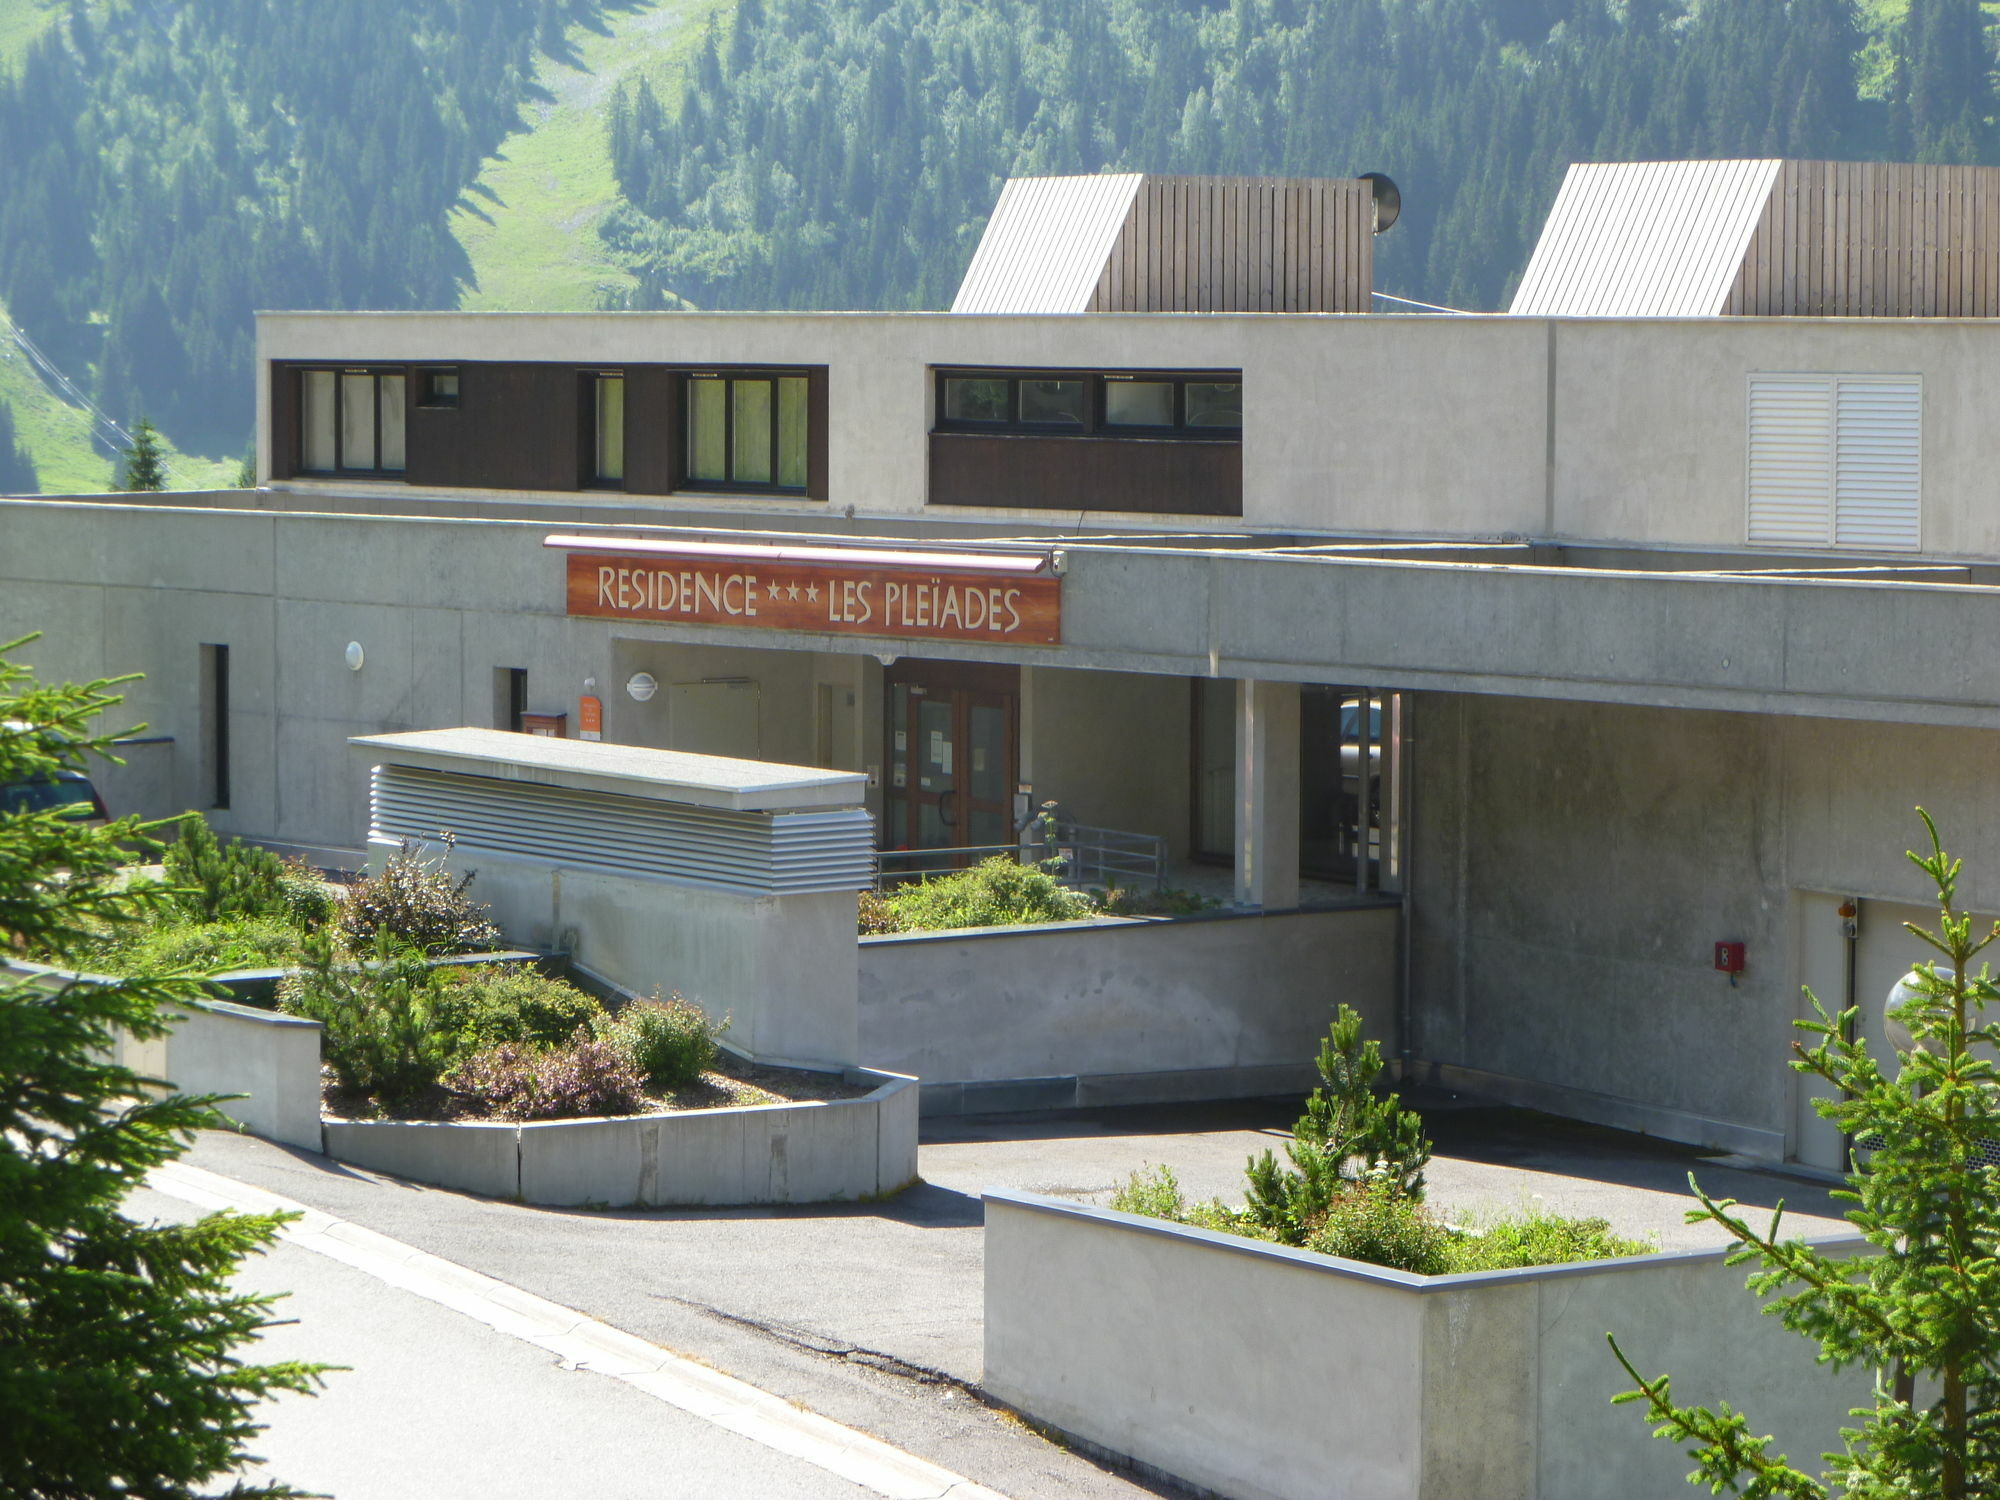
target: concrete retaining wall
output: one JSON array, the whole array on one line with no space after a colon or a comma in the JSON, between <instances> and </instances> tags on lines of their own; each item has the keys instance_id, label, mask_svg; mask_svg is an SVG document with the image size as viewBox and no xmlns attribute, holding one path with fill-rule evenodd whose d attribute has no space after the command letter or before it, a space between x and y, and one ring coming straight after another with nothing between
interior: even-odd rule
<instances>
[{"instance_id":1,"label":"concrete retaining wall","mask_svg":"<svg viewBox=\"0 0 2000 1500\"><path fill-rule=\"evenodd\" d=\"M1316 1076L1310 1062L1340 1002L1362 1013L1371 1036L1389 1040L1394 1031L1399 911L1387 904L1279 915L1216 915L1170 921L1126 919L865 938L860 943L860 1050L873 1063L923 1079L926 1111L1138 1102L1279 1092L1309 1086Z\"/></svg>"},{"instance_id":2,"label":"concrete retaining wall","mask_svg":"<svg viewBox=\"0 0 2000 1500\"><path fill-rule=\"evenodd\" d=\"M164 1080L181 1093L237 1096L217 1105L218 1111L254 1134L313 1151L320 1150L320 1025L316 1022L223 1001L195 1001L165 1012L174 1024L168 1034L143 1041L116 1031L109 1060L147 1078ZM113 983L112 978L16 961L0 963L0 972L9 977L30 976L50 988L70 982Z\"/></svg>"},{"instance_id":3,"label":"concrete retaining wall","mask_svg":"<svg viewBox=\"0 0 2000 1500\"><path fill-rule=\"evenodd\" d=\"M665 1207L862 1200L895 1193L917 1177L917 1093L912 1078L853 1068L845 1073L848 1082L877 1084L865 1098L650 1115L618 1119L557 1121L526 1124L327 1121L324 1149L336 1159L436 1185L537 1204Z\"/></svg>"},{"instance_id":4,"label":"concrete retaining wall","mask_svg":"<svg viewBox=\"0 0 2000 1500\"><path fill-rule=\"evenodd\" d=\"M1817 1346L1756 1313L1743 1270L1723 1265L1723 1252L1688 1252L1562 1267L1426 1278L1026 1194L993 1191L985 1196L985 1388L997 1399L1076 1438L1239 1500L1679 1500L1690 1464L1676 1445L1654 1440L1640 1414L1609 1399L1629 1384L1604 1343L1607 1330L1646 1373L1671 1372L1679 1401L1729 1401L1803 1467L1838 1442L1843 1415L1869 1392L1867 1371L1831 1376L1813 1362Z\"/></svg>"},{"instance_id":5,"label":"concrete retaining wall","mask_svg":"<svg viewBox=\"0 0 2000 1500\"><path fill-rule=\"evenodd\" d=\"M854 897L848 893L745 896L647 879L556 867L544 862L458 847L445 860L454 874L474 873L472 893L514 942L567 951L576 962L636 995L675 990L717 1019L730 1017L732 1045L761 1062L774 1065L843 1066L869 1054L856 1050L854 970L845 958L854 939ZM393 852L386 844L372 843L371 865Z\"/></svg>"}]
</instances>

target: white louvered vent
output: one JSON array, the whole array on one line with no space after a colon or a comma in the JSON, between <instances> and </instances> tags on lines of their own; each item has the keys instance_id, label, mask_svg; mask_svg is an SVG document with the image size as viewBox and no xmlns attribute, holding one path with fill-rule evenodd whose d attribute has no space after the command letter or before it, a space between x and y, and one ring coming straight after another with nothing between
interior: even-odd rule
<instances>
[{"instance_id":1,"label":"white louvered vent","mask_svg":"<svg viewBox=\"0 0 2000 1500\"><path fill-rule=\"evenodd\" d=\"M1915 379L1839 379L1836 392L1835 535L1840 546L1915 550L1919 545L1921 383Z\"/></svg>"},{"instance_id":2,"label":"white louvered vent","mask_svg":"<svg viewBox=\"0 0 2000 1500\"><path fill-rule=\"evenodd\" d=\"M1747 535L1751 543L1909 550L1920 546L1921 380L1903 376L1752 375L1748 393Z\"/></svg>"},{"instance_id":3,"label":"white louvered vent","mask_svg":"<svg viewBox=\"0 0 2000 1500\"><path fill-rule=\"evenodd\" d=\"M737 811L390 764L375 766L371 781L371 838L384 841L433 840L448 829L464 852L485 851L577 868L735 892L779 894L855 891L873 884L873 820L864 809L778 813Z\"/></svg>"}]
</instances>

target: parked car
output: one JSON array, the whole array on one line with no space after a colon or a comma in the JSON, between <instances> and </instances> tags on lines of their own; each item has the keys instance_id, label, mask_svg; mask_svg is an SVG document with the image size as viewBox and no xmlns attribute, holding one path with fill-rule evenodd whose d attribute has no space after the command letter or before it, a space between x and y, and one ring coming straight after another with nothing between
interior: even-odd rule
<instances>
[{"instance_id":1,"label":"parked car","mask_svg":"<svg viewBox=\"0 0 2000 1500\"><path fill-rule=\"evenodd\" d=\"M109 814L101 796L87 774L72 765L38 778L0 782L0 817L56 810L75 820L99 823L109 822ZM34 732L34 726L15 720L0 722L0 733Z\"/></svg>"}]
</instances>

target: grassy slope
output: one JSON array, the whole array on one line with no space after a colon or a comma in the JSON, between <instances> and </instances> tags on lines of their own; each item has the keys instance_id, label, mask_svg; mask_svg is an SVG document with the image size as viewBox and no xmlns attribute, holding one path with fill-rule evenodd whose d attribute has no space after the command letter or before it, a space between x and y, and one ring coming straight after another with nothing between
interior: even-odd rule
<instances>
[{"instance_id":1,"label":"grassy slope","mask_svg":"<svg viewBox=\"0 0 2000 1500\"><path fill-rule=\"evenodd\" d=\"M0 69L11 69L32 42L60 12L59 0L0 0Z\"/></svg>"},{"instance_id":2,"label":"grassy slope","mask_svg":"<svg viewBox=\"0 0 2000 1500\"><path fill-rule=\"evenodd\" d=\"M471 263L475 280L460 300L465 310L571 311L593 308L599 286L625 288L632 280L606 257L594 230L615 197L603 113L615 83L649 77L665 101L678 99L678 79L712 14L725 21L730 0L634 0L628 9L609 13L606 33L573 28L570 63L542 58L538 77L546 96L527 107L524 133L510 137L486 166L479 183L453 217L453 228Z\"/></svg>"}]
</instances>

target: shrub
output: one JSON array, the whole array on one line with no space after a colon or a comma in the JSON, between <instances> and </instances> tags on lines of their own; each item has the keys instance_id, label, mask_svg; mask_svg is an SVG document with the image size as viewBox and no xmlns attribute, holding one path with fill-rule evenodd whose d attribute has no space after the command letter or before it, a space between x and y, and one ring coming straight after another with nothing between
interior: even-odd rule
<instances>
[{"instance_id":1,"label":"shrub","mask_svg":"<svg viewBox=\"0 0 2000 1500\"><path fill-rule=\"evenodd\" d=\"M1345 1186L1307 1228L1302 1243L1309 1250L1424 1275L1438 1275L1451 1271L1455 1235L1418 1200L1405 1193L1391 1175L1379 1173Z\"/></svg>"},{"instance_id":2,"label":"shrub","mask_svg":"<svg viewBox=\"0 0 2000 1500\"><path fill-rule=\"evenodd\" d=\"M338 926L349 946L356 951L365 950L380 931L390 934L395 940L434 956L493 950L502 942L500 930L482 915L486 908L465 895L473 877L469 874L455 883L440 859L426 862L413 841L406 840L397 854L390 856L382 869L357 881L343 905Z\"/></svg>"},{"instance_id":3,"label":"shrub","mask_svg":"<svg viewBox=\"0 0 2000 1500\"><path fill-rule=\"evenodd\" d=\"M1451 1271L1464 1272L1560 1264L1655 1253L1659 1247L1653 1242L1614 1235L1607 1220L1598 1217L1572 1218L1546 1211L1532 1211L1497 1219L1453 1240Z\"/></svg>"},{"instance_id":4,"label":"shrub","mask_svg":"<svg viewBox=\"0 0 2000 1500\"><path fill-rule=\"evenodd\" d=\"M337 902L318 871L298 856L288 856L281 861L279 894L286 919L300 929L315 929L325 925L333 916Z\"/></svg>"},{"instance_id":5,"label":"shrub","mask_svg":"<svg viewBox=\"0 0 2000 1500\"><path fill-rule=\"evenodd\" d=\"M860 936L880 935L904 931L903 922L887 898L875 891L862 891L858 898L857 929Z\"/></svg>"},{"instance_id":6,"label":"shrub","mask_svg":"<svg viewBox=\"0 0 2000 1500\"><path fill-rule=\"evenodd\" d=\"M444 1080L447 1086L482 1099L496 1118L523 1121L634 1114L648 1107L640 1074L614 1046L580 1032L573 1041L555 1048L540 1049L507 1042L475 1055Z\"/></svg>"},{"instance_id":7,"label":"shrub","mask_svg":"<svg viewBox=\"0 0 2000 1500\"><path fill-rule=\"evenodd\" d=\"M301 953L299 930L282 921L265 918L238 918L212 922L184 922L126 933L90 960L92 964L129 974L206 973L249 968L272 968L294 963Z\"/></svg>"},{"instance_id":8,"label":"shrub","mask_svg":"<svg viewBox=\"0 0 2000 1500\"><path fill-rule=\"evenodd\" d=\"M1419 1115L1400 1108L1397 1094L1377 1096L1372 1089L1383 1068L1378 1043L1361 1037L1361 1017L1343 1003L1316 1060L1324 1084L1308 1098L1306 1113L1294 1125L1294 1140L1287 1148L1291 1168L1280 1168L1269 1149L1249 1162L1246 1214L1285 1242L1296 1245L1350 1183L1389 1173L1401 1197L1420 1201L1430 1150Z\"/></svg>"},{"instance_id":9,"label":"shrub","mask_svg":"<svg viewBox=\"0 0 2000 1500\"><path fill-rule=\"evenodd\" d=\"M651 1087L672 1091L694 1084L716 1058L716 1038L728 1025L712 1026L703 1010L675 993L668 999L637 1000L627 1004L599 1030L600 1038L626 1060Z\"/></svg>"},{"instance_id":10,"label":"shrub","mask_svg":"<svg viewBox=\"0 0 2000 1500\"><path fill-rule=\"evenodd\" d=\"M972 927L1084 920L1096 914L1096 907L1087 895L1064 887L1048 872L1021 864L1004 855L996 855L965 871L902 886L885 899L903 930L944 930Z\"/></svg>"},{"instance_id":11,"label":"shrub","mask_svg":"<svg viewBox=\"0 0 2000 1500\"><path fill-rule=\"evenodd\" d=\"M437 1023L430 970L419 951L399 946L387 932L377 934L367 962L335 958L329 939L319 935L306 939L303 967L280 984L280 1008L323 1024L322 1055L342 1087L364 1093L382 1103L395 1104L415 1098L434 1085L453 1057L453 1037Z\"/></svg>"},{"instance_id":12,"label":"shrub","mask_svg":"<svg viewBox=\"0 0 2000 1500\"><path fill-rule=\"evenodd\" d=\"M1150 1176L1144 1172L1132 1172L1125 1185L1116 1191L1108 1206L1114 1210L1152 1217L1205 1229L1259 1239L1273 1238L1267 1229L1252 1222L1217 1199L1194 1203L1186 1202L1175 1172L1165 1165L1154 1168Z\"/></svg>"},{"instance_id":13,"label":"shrub","mask_svg":"<svg viewBox=\"0 0 2000 1500\"><path fill-rule=\"evenodd\" d=\"M173 889L172 899L177 909L196 922L212 922L235 918L285 919L288 914L283 888L284 869L275 853L231 839L224 847L201 814L190 812L181 819L179 837L165 848L162 858L165 884Z\"/></svg>"},{"instance_id":14,"label":"shrub","mask_svg":"<svg viewBox=\"0 0 2000 1500\"><path fill-rule=\"evenodd\" d=\"M433 968L433 1015L438 1028L451 1036L454 1057L466 1057L505 1043L533 1046L556 1046L574 1036L579 1027L594 1028L604 1020L603 1008L596 999L564 981L551 979L528 965L485 963Z\"/></svg>"}]
</instances>

